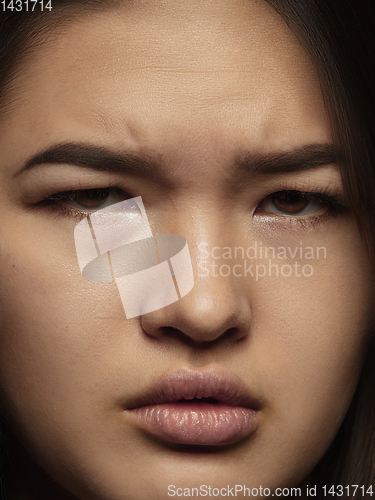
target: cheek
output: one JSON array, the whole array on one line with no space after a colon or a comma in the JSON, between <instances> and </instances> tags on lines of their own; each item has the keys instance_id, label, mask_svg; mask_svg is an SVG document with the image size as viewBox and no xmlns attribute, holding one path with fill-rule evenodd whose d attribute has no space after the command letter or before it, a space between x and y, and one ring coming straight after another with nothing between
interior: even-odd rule
<instances>
[{"instance_id":1,"label":"cheek","mask_svg":"<svg viewBox=\"0 0 375 500\"><path fill-rule=\"evenodd\" d=\"M373 323L373 308L374 292L371 278L371 268L359 238L353 236L349 242L345 232L325 238L326 251L326 257L320 259L298 260L302 267L307 262L314 268L311 277L290 277L259 280L253 302L254 324L248 361L251 365L256 379L260 381L265 400L264 418L270 424L264 427L263 444L270 454L270 461L274 462L273 450L283 442L283 459L295 465L295 470L299 471L301 463L313 466L325 451L335 435L349 406L356 387ZM269 470L276 470L280 465L275 461ZM291 248L299 247L299 241L291 244ZM306 240L306 245L317 247Z\"/></svg>"},{"instance_id":2,"label":"cheek","mask_svg":"<svg viewBox=\"0 0 375 500\"><path fill-rule=\"evenodd\" d=\"M35 407L42 411L46 401L65 399L70 392L73 401L79 394L77 380L81 380L88 392L88 382L100 376L101 369L99 360L105 351L104 346L110 346L111 342L108 333L108 326L123 320L124 314L116 286L112 283L107 284L90 282L81 277L75 253L73 235L64 238L59 234L45 240L35 238L33 229L25 227L13 233L8 239L4 238L0 260L0 271L4 285L0 291L0 369L1 391L6 406L14 406L20 415Z\"/></svg>"}]
</instances>

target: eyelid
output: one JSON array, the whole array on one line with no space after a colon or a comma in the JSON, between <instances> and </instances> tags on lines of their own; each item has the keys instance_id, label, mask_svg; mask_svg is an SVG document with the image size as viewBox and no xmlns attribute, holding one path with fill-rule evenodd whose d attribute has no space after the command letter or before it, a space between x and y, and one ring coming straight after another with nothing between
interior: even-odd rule
<instances>
[{"instance_id":1,"label":"eyelid","mask_svg":"<svg viewBox=\"0 0 375 500\"><path fill-rule=\"evenodd\" d=\"M284 188L279 185L277 190L273 191L261 200L252 215L258 216L292 220L307 221L321 216L315 212L311 214L303 215L282 214L266 212L260 214L260 208L263 203L272 196L278 193L295 191L313 199L327 204L327 208L322 215L333 215L344 210L348 210L347 206L343 201L343 196L339 188L334 189L330 186L326 188L309 186L297 187L299 188L289 186ZM107 190L120 192L124 195L124 199L134 197L134 195L125 190L123 185L116 182L99 186L82 189L73 189L56 192L46 197L34 206L36 208L44 207L54 211L60 216L82 219L96 211L98 209L86 210L63 204L64 200L75 194L91 191Z\"/></svg>"},{"instance_id":2,"label":"eyelid","mask_svg":"<svg viewBox=\"0 0 375 500\"><path fill-rule=\"evenodd\" d=\"M55 211L60 215L82 219L87 216L98 210L106 207L100 207L91 209L85 209L68 205L68 203L64 204L64 201L67 200L73 196L91 192L109 191L108 197L113 193L120 193L123 195L123 199L129 199L134 197L117 185L113 184L100 187L81 189L76 189L61 191L50 195L46 197L38 203L36 204L35 208L40 208L45 207Z\"/></svg>"},{"instance_id":3,"label":"eyelid","mask_svg":"<svg viewBox=\"0 0 375 500\"><path fill-rule=\"evenodd\" d=\"M287 188L285 189L277 190L265 197L258 205L253 215L262 216L266 216L275 218L292 219L302 221L329 215L336 215L340 212L348 210L348 208L345 203L340 199L342 194L336 191L335 194L328 189L319 188L315 191L310 191L299 189L293 189ZM290 193L301 194L312 201L316 201L322 203L322 208L327 207L321 215L319 211L315 211L309 214L291 214L279 212L261 212L262 206L274 196L278 194L282 195L285 193Z\"/></svg>"}]
</instances>

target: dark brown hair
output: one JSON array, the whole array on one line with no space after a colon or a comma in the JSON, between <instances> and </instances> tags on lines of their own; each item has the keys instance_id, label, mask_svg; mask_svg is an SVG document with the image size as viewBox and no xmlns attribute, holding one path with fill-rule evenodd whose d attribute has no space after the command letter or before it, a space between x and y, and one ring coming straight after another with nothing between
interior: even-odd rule
<instances>
[{"instance_id":1,"label":"dark brown hair","mask_svg":"<svg viewBox=\"0 0 375 500\"><path fill-rule=\"evenodd\" d=\"M330 117L345 190L369 254L375 264L375 127L373 121L375 117L375 6L372 0L277 0L266 0L284 19L309 54L319 75L323 94ZM356 393L343 423L331 446L309 477L310 484L323 485L352 485L375 486L375 346L373 334ZM24 58L56 31L64 28L69 21L91 9L113 6L126 0L53 0L53 12L15 13L0 13L0 114L13 105L9 98L11 88ZM362 492L358 491L354 498L362 498Z\"/></svg>"},{"instance_id":2,"label":"dark brown hair","mask_svg":"<svg viewBox=\"0 0 375 500\"><path fill-rule=\"evenodd\" d=\"M319 75L324 99L330 116L345 192L371 259L375 263L375 77L375 4L372 0L279 0L266 0L284 19L309 54ZM372 337L357 390L347 415L332 445L309 478L310 484L325 485L375 485L375 331ZM358 491L354 498L362 498L362 492Z\"/></svg>"}]
</instances>

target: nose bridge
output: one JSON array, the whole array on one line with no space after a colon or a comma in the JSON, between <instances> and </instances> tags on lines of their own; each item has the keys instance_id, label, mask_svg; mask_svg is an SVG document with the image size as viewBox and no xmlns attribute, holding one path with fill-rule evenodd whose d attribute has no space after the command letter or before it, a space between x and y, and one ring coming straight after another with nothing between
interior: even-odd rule
<instances>
[{"instance_id":1,"label":"nose bridge","mask_svg":"<svg viewBox=\"0 0 375 500\"><path fill-rule=\"evenodd\" d=\"M167 216L155 221L155 231L175 234L179 234L185 237L188 241L191 254L199 253L199 245L205 243L211 246L226 246L232 243L236 236L235 223L234 219L236 210L234 204L227 202L224 198L224 194L219 192L215 194L208 193L207 186L198 186L201 182L198 180L196 184L189 187L196 192L193 197L188 194L184 194L176 193L176 200L166 208Z\"/></svg>"},{"instance_id":2,"label":"nose bridge","mask_svg":"<svg viewBox=\"0 0 375 500\"><path fill-rule=\"evenodd\" d=\"M204 207L196 208L195 212L191 213L192 206L174 211L174 216L167 228L163 227L164 232L178 234L187 239L193 268L194 280L194 287L185 297L166 307L143 316L142 321L143 327L148 334L155 336L161 335L164 327L174 328L197 342L205 342L215 340L229 332L235 339L241 338L249 332L251 321L251 310L249 300L239 279L233 276L208 272L210 267L218 261L217 256L222 256L223 249L230 247L235 238L233 226L229 217L223 215L215 203L208 203Z\"/></svg>"},{"instance_id":3,"label":"nose bridge","mask_svg":"<svg viewBox=\"0 0 375 500\"><path fill-rule=\"evenodd\" d=\"M210 266L225 262L225 250L227 254L229 249L236 247L236 240L240 240L235 219L236 215L235 209L228 204L224 206L223 200L210 198L204 192L193 201L182 202L170 208L168 216L162 224L162 231L158 229L159 223L156 224L156 232L161 232L180 235L187 239L191 258L197 282L199 277L204 277L207 273L203 272L199 272L204 265ZM226 280L226 286L228 286L228 280Z\"/></svg>"}]
</instances>

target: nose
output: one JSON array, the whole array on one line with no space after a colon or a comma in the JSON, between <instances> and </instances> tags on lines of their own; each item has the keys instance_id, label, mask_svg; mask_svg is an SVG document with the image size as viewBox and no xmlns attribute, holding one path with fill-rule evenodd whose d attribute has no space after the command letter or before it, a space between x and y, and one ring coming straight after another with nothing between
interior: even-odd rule
<instances>
[{"instance_id":1,"label":"nose","mask_svg":"<svg viewBox=\"0 0 375 500\"><path fill-rule=\"evenodd\" d=\"M251 308L248 299L237 283L227 277L219 276L200 276L193 261L194 277L194 287L186 296L171 305L145 315L141 317L141 323L144 331L150 336L156 339L161 339L168 335L176 335L197 343L212 342L224 337L236 341L246 336L249 332L251 324Z\"/></svg>"}]
</instances>

